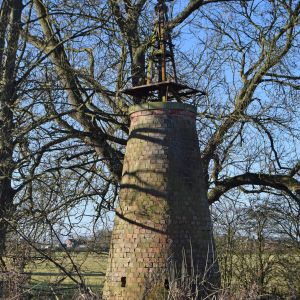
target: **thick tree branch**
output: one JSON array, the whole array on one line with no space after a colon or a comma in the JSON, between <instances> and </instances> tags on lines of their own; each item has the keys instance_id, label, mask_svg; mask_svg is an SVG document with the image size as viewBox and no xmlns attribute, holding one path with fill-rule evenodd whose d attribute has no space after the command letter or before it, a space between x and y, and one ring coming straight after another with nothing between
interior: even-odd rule
<instances>
[{"instance_id":1,"label":"thick tree branch","mask_svg":"<svg viewBox=\"0 0 300 300\"><path fill-rule=\"evenodd\" d=\"M175 28L175 27L179 25L183 22L194 12L202 6L206 5L207 4L219 2L223 2L226 0L206 0L208 1L200 0L190 0L189 2L182 12L169 22L168 27L171 30ZM230 0L232 1L234 0Z\"/></svg>"},{"instance_id":2,"label":"thick tree branch","mask_svg":"<svg viewBox=\"0 0 300 300\"><path fill-rule=\"evenodd\" d=\"M266 76L268 76L272 77L285 79L296 80L300 80L300 76L288 75L282 74L270 73L266 73Z\"/></svg>"},{"instance_id":3,"label":"thick tree branch","mask_svg":"<svg viewBox=\"0 0 300 300\"><path fill-rule=\"evenodd\" d=\"M291 196L298 201L300 201L300 182L294 178L290 176L286 175L272 175L256 173L245 173L220 181L216 182L215 186L208 194L208 200L210 204L218 201L221 196L228 191L234 188L245 185L258 185L270 187L287 193Z\"/></svg>"},{"instance_id":4,"label":"thick tree branch","mask_svg":"<svg viewBox=\"0 0 300 300\"><path fill-rule=\"evenodd\" d=\"M42 29L47 41L46 43L54 50L50 55L50 57L54 65L64 87L66 87L68 98L71 104L76 107L77 112L71 116L78 121L83 126L85 133L89 133L90 137L83 137L83 140L87 143L95 147L96 152L102 157L106 159L108 166L113 174L119 179L121 175L122 165L121 161L122 159L122 154L111 146L107 141L107 136L96 123L92 117L87 113L89 112L82 97L84 92L75 73L70 65L62 43L57 38L52 28L47 9L41 0L34 0L35 7Z\"/></svg>"}]
</instances>

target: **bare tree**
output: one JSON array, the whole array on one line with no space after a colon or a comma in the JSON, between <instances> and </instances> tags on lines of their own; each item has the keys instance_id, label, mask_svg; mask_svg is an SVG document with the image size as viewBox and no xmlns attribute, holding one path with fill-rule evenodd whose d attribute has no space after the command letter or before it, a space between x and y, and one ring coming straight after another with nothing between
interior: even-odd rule
<instances>
[{"instance_id":1,"label":"bare tree","mask_svg":"<svg viewBox=\"0 0 300 300\"><path fill-rule=\"evenodd\" d=\"M298 217L296 211L290 212L280 213L274 202L273 196L260 194L252 196L249 200L239 201L238 193L235 198L226 199L213 209L217 249L219 254L218 258L223 280L221 295L228 299L245 299L263 297L279 297L286 298L299 296L299 272L295 266L295 261L298 261L299 247L294 246L295 234L287 235L287 232L295 233L293 219ZM291 228L283 231L281 225L278 227L278 222L284 215L286 219L285 228ZM276 204L280 206L284 203L280 202ZM292 202L294 207L295 210L295 202Z\"/></svg>"},{"instance_id":2,"label":"bare tree","mask_svg":"<svg viewBox=\"0 0 300 300\"><path fill-rule=\"evenodd\" d=\"M47 213L46 209L53 197L42 198L40 194L41 183L46 181L43 177L53 177L50 172L55 172L55 166L49 163L57 151L69 149L67 136L61 136L50 130L56 115L47 114L40 99L41 91L48 90L40 84L39 72L40 68L47 69L47 56L38 50L33 54L33 48L27 41L27 37L31 28L31 23L33 11L33 6L30 1L24 6L21 1L12 1L6 0L1 3L0 20L0 249L1 271L7 269L3 258L7 233L22 219L26 216L28 222L34 213ZM51 212L62 209L61 205L51 206ZM59 190L59 185L57 180L55 189ZM66 200L64 206L69 205Z\"/></svg>"},{"instance_id":3,"label":"bare tree","mask_svg":"<svg viewBox=\"0 0 300 300\"><path fill-rule=\"evenodd\" d=\"M144 83L148 47L151 43L154 3L150 1L54 1L32 0L23 9L25 27L21 28L22 2L3 1L1 12L1 60L4 81L1 82L1 154L1 187L2 215L2 219L7 217L12 205L15 193L12 188L12 174L18 174L14 180L21 180L15 199L32 213L48 209L54 198L49 196L49 203L41 205L37 196L36 183L50 176L55 184L57 177L71 174L77 190L63 198L62 205L80 205L79 199L92 199L98 204L97 211L113 209L121 174L124 149L127 141L128 128L127 107L142 100L126 98L121 92L123 88ZM299 19L300 1L273 1L269 2L237 1L192 0L182 3L174 2L168 28L174 32L179 77L184 81L189 81L199 88L207 91L207 98L196 98L189 100L198 106L198 118L199 140L202 153L203 177L206 186L208 201L212 204L238 190L244 198L253 193L276 193L280 201L286 202L287 198L299 203L299 122L299 76L298 72L299 48ZM10 107L17 102L16 89L22 85L23 94L33 109L26 116L26 131L21 119L16 123ZM16 124L22 129L22 135L14 141L22 141L22 147L16 147L12 140ZM198 47L179 47L188 38ZM20 155L17 165L12 166L14 153ZM27 67L17 61L25 61L21 53L27 53ZM12 21L9 11L13 11L17 21ZM33 56L38 57L34 64L28 62ZM17 74L16 69L20 71L18 79L8 77ZM25 147L26 155L20 154ZM24 52L21 44L26 43ZM9 85L12 80L18 84ZM54 191L53 186L46 191ZM18 40L21 33L23 41Z\"/></svg>"},{"instance_id":4,"label":"bare tree","mask_svg":"<svg viewBox=\"0 0 300 300\"><path fill-rule=\"evenodd\" d=\"M252 2L246 3L224 3L220 4L198 1L192 1L169 22L169 28L174 29L181 24L192 29L201 29L206 36L199 38L213 41L204 43L208 53L206 59L213 55L223 57L223 61L214 59L206 74L200 74L201 66L187 61L197 74L202 75L209 93L209 102L204 111L199 116L201 124L209 125L206 136L201 137L202 155L204 166L204 176L211 179L206 183L209 190L208 197L210 203L217 201L223 194L237 187L248 185L260 186L266 189L276 189L296 199L299 188L297 177L299 165L296 155L296 142L298 135L296 128L297 106L295 102L298 76L286 75L297 70L293 68L293 62L297 53L299 22L299 3L295 1L290 3L275 2L256 5ZM86 10L97 12L97 16L87 13L82 5L72 4L74 11L70 13L65 12L63 5L56 4L48 7L41 1L33 1L42 32L41 36L30 36L31 43L48 54L61 84L61 88L66 90L66 104L76 109L68 121L60 119L60 124L66 132L76 135L94 148L107 165L115 178L119 179L122 166L122 150L126 143L127 123L125 112L129 102L120 95L120 89L130 80L133 85L141 83L144 77L146 49L149 43L150 32L142 26L149 24L149 15L142 9L151 8L151 4L144 1L135 3L111 1L107 3L91 5ZM226 174L225 167L237 154L240 159L230 162L232 177ZM63 14L77 17L77 21L61 19ZM90 65L81 67L78 59L87 61L89 57ZM216 10L207 14L205 9L199 9L205 5ZM196 11L194 21L184 23ZM288 152L295 152L294 156L287 160L286 156ZM277 132L284 132L283 140L278 139ZM85 22L85 27L81 29L80 16ZM83 45L77 47L79 35ZM291 140L295 142L288 147L284 145ZM92 49L85 49L86 43L90 43ZM106 58L114 56L113 60L108 63ZM96 53L97 46L101 47L100 54ZM72 46L68 47L68 41L72 38ZM222 99L215 98L221 91ZM70 22L73 22L73 29L69 30ZM250 140L253 135L259 136L254 140ZM103 39L97 44L96 37ZM139 102L138 98L130 100L134 102ZM95 68L95 54L98 64ZM208 62L200 62L209 67ZM257 165L265 159L265 164ZM219 74L212 73L219 69ZM198 21L201 15L203 22ZM231 67L232 73L228 74Z\"/></svg>"}]
</instances>

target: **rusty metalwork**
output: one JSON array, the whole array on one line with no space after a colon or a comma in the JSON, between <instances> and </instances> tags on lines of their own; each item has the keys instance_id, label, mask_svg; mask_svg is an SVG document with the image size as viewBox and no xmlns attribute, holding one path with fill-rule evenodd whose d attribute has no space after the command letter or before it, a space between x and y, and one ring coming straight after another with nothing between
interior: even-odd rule
<instances>
[{"instance_id":1,"label":"rusty metalwork","mask_svg":"<svg viewBox=\"0 0 300 300\"><path fill-rule=\"evenodd\" d=\"M168 28L168 8L164 0L158 0L155 10L156 18L155 17L154 27L148 59L145 84L127 89L123 90L122 92L128 95L149 101L160 101L164 102L169 101L176 100L180 102L185 98L197 94L204 95L205 93L178 82L174 54L171 31Z\"/></svg>"}]
</instances>

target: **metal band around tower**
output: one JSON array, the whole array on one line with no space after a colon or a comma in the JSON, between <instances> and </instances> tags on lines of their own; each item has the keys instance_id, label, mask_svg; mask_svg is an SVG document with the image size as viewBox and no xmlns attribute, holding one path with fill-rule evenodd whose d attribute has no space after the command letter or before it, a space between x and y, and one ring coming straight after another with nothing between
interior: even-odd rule
<instances>
[{"instance_id":1,"label":"metal band around tower","mask_svg":"<svg viewBox=\"0 0 300 300\"><path fill-rule=\"evenodd\" d=\"M149 102L145 103L131 106L128 110L128 114L131 115L131 114L139 111L150 110L177 110L182 110L191 112L196 114L197 112L197 108L193 105L184 103L176 102Z\"/></svg>"}]
</instances>

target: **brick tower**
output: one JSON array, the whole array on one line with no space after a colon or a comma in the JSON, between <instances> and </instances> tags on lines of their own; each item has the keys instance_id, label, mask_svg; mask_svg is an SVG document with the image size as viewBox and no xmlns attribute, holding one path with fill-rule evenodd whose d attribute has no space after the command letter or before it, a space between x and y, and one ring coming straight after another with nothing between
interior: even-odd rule
<instances>
[{"instance_id":1,"label":"brick tower","mask_svg":"<svg viewBox=\"0 0 300 300\"><path fill-rule=\"evenodd\" d=\"M130 129L124 161L121 185L110 249L106 278L103 294L105 300L126 300L159 299L155 292L163 294L176 283L179 275L186 280L180 281L182 286L189 280L189 291L193 293L200 290L199 299L211 290L212 285L218 285L218 268L215 260L211 221L202 169L196 126L196 110L194 106L182 103L182 99L201 92L177 82L176 72L170 32L167 31L167 7L163 0L158 0L156 7L157 21L154 27L155 40L149 54L146 84L122 91L145 103L133 106L129 109L130 121ZM172 74L168 73L168 66L171 67ZM173 99L180 102L171 102Z\"/></svg>"},{"instance_id":2,"label":"brick tower","mask_svg":"<svg viewBox=\"0 0 300 300\"><path fill-rule=\"evenodd\" d=\"M206 280L211 280L214 284L218 278L213 274L215 267L210 267L214 261L211 221L201 168L199 148L195 125L196 112L194 107L186 104L170 102L158 102L134 106L130 110L131 123L129 139L127 145L124 163L119 205L117 209L112 238L104 293L105 299L115 299L138 300L147 299L147 295L156 284L165 284L170 276L170 268L176 266L177 270L181 270L184 260L186 260L187 273L191 273L191 259L193 263L194 274L201 278L206 270L208 274Z\"/></svg>"}]
</instances>

